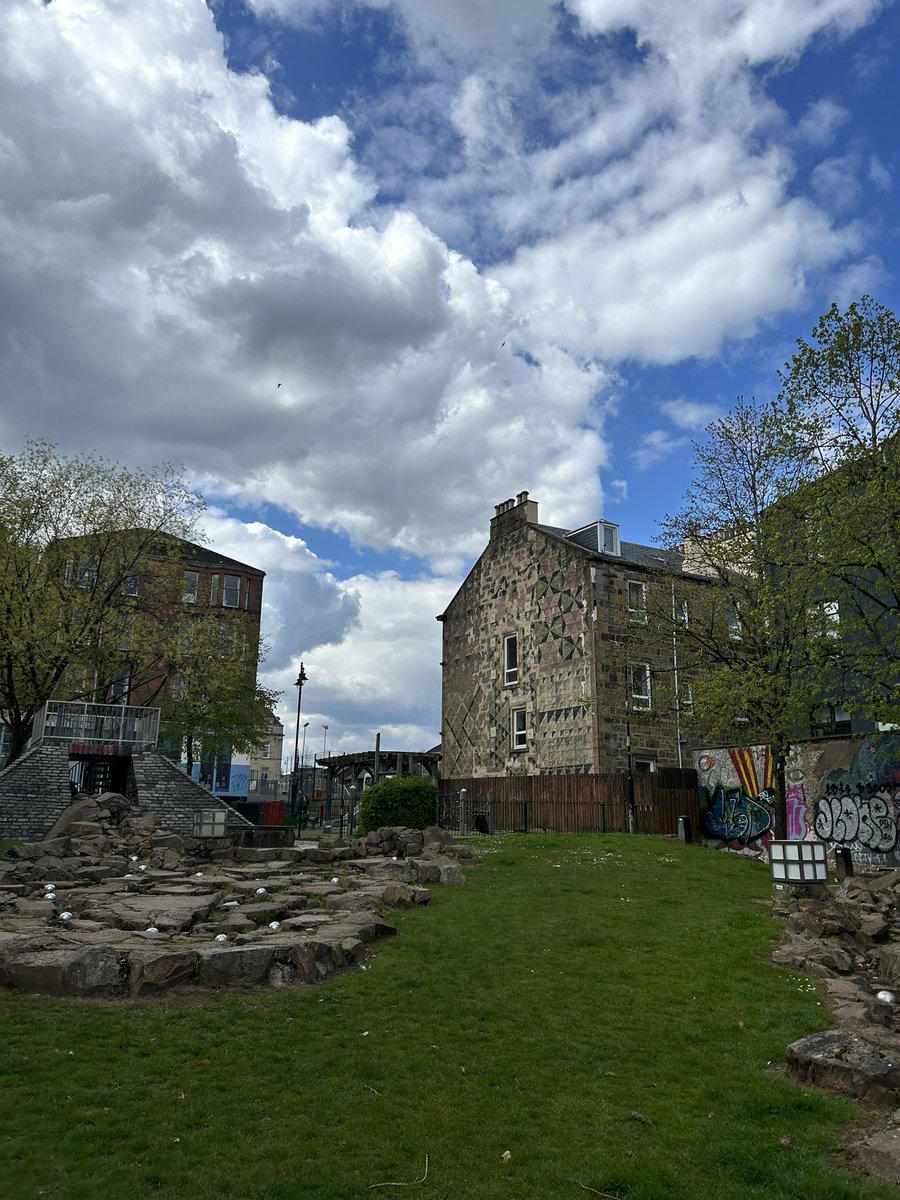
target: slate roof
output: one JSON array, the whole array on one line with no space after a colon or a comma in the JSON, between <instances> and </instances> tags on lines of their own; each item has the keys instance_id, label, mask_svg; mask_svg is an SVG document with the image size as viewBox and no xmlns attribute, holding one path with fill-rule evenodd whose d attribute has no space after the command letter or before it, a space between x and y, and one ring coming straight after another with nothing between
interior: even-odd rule
<instances>
[{"instance_id":1,"label":"slate roof","mask_svg":"<svg viewBox=\"0 0 900 1200\"><path fill-rule=\"evenodd\" d=\"M594 558L601 560L636 565L648 570L667 570L677 573L683 573L683 555L676 551L620 540L620 555L608 554L595 550L570 537L571 531L563 528L540 524L535 524L536 528L549 535L563 539L570 545L575 545Z\"/></svg>"}]
</instances>

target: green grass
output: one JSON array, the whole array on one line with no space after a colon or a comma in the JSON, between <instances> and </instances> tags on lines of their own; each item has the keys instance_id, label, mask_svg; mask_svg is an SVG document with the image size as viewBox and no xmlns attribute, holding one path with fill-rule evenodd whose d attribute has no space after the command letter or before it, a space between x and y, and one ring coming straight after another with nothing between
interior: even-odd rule
<instances>
[{"instance_id":1,"label":"green grass","mask_svg":"<svg viewBox=\"0 0 900 1200\"><path fill-rule=\"evenodd\" d=\"M897 1189L838 1172L831 1160L842 1126L857 1115L853 1105L795 1085L766 1069L793 1039L829 1025L824 1003L808 981L766 962L779 927L755 899L770 895L767 872L757 864L650 837L484 838L485 863L469 871L469 887L434 890L431 908L397 914L403 936L378 946L369 967L307 990L106 1005L6 996L0 1053L8 1061L0 1101L0 1195L72 1200L164 1195L184 1200L345 1200L367 1196L462 1200L586 1198L597 1193L634 1200L897 1198Z\"/></svg>"}]
</instances>

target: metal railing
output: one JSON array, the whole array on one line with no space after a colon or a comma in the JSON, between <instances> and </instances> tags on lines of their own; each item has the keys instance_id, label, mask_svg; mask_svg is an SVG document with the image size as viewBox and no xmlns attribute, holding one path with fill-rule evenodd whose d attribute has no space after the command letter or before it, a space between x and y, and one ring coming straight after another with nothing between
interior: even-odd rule
<instances>
[{"instance_id":1,"label":"metal railing","mask_svg":"<svg viewBox=\"0 0 900 1200\"><path fill-rule=\"evenodd\" d=\"M111 753L156 746L158 740L160 713L158 708L78 702L48 701L35 717L32 733L32 744L67 744L72 751Z\"/></svg>"}]
</instances>

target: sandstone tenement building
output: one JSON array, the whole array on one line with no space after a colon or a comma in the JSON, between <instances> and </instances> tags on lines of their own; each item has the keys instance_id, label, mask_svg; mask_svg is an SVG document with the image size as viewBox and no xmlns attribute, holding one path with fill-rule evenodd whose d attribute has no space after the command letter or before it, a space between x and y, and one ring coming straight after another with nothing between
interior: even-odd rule
<instances>
[{"instance_id":1,"label":"sandstone tenement building","mask_svg":"<svg viewBox=\"0 0 900 1200\"><path fill-rule=\"evenodd\" d=\"M442 774L446 779L525 774L587 774L626 770L647 771L690 763L685 732L691 702L689 681L678 676L677 632L679 618L687 619L691 593L709 583L684 571L681 555L620 540L618 525L601 519L574 531L539 524L537 503L524 492L496 507L488 545L439 620L443 623L442 684ZM648 616L651 597L669 604L673 618L665 635Z\"/></svg>"}]
</instances>

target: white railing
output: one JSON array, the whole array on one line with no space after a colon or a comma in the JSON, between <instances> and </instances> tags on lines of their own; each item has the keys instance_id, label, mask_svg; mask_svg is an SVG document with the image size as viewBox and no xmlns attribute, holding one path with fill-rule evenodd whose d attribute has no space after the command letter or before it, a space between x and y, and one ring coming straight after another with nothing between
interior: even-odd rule
<instances>
[{"instance_id":1,"label":"white railing","mask_svg":"<svg viewBox=\"0 0 900 1200\"><path fill-rule=\"evenodd\" d=\"M86 753L101 747L108 753L155 746L158 741L160 713L158 708L78 702L48 701L35 717L32 734L32 744L66 744L76 752L83 747Z\"/></svg>"}]
</instances>

